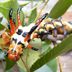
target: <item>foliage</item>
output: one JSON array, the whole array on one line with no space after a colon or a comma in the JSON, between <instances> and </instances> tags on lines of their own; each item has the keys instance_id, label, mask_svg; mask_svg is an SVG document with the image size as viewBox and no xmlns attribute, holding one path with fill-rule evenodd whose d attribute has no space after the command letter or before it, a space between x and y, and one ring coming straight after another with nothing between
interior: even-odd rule
<instances>
[{"instance_id":1,"label":"foliage","mask_svg":"<svg viewBox=\"0 0 72 72\"><path fill-rule=\"evenodd\" d=\"M33 8L29 17L29 24L33 22L35 19L37 15L37 8L35 8L37 7Z\"/></svg>"},{"instance_id":2,"label":"foliage","mask_svg":"<svg viewBox=\"0 0 72 72\"><path fill-rule=\"evenodd\" d=\"M1 23L0 26L0 30L3 30L5 28Z\"/></svg>"},{"instance_id":3,"label":"foliage","mask_svg":"<svg viewBox=\"0 0 72 72\"><path fill-rule=\"evenodd\" d=\"M53 18L57 18L63 15L71 5L72 4L72 0L59 0L53 8L50 13L49 16Z\"/></svg>"},{"instance_id":4,"label":"foliage","mask_svg":"<svg viewBox=\"0 0 72 72\"><path fill-rule=\"evenodd\" d=\"M27 5L28 4L30 3L28 2L23 2L25 3L19 4L21 8L22 7L23 7Z\"/></svg>"},{"instance_id":5,"label":"foliage","mask_svg":"<svg viewBox=\"0 0 72 72\"><path fill-rule=\"evenodd\" d=\"M63 39L63 42L55 47L47 53L42 57L35 62L33 66L32 64L31 71L33 71L37 69L43 65L50 61L59 55L64 53L71 49L72 49L72 43L71 45L72 39L72 35L68 36L64 41Z\"/></svg>"},{"instance_id":6,"label":"foliage","mask_svg":"<svg viewBox=\"0 0 72 72\"><path fill-rule=\"evenodd\" d=\"M23 58L23 62L21 58L17 63L19 67L20 71L21 72L31 71L31 72L35 71L36 72L49 72L47 71L52 72L56 72L57 68L57 63L55 58L63 53L64 53L71 49L72 45L72 35L69 35L68 37L63 40L63 42L52 49L51 49L49 45L50 45L51 42L47 42L47 41L44 42L39 39L36 39L31 41L32 45L40 49L38 52L32 51L34 50L26 49L24 50L22 58ZM71 6L72 2L72 0L59 0L55 6L53 8L49 14L49 16L53 18L57 18L64 14L69 7ZM1 3L0 4L0 11L5 17L9 22L8 14L11 7L12 9L13 7L14 12L13 14L13 18L14 18L16 19L16 23L17 25L16 13L19 6L18 2L16 1L18 0L8 0L8 1ZM28 22L29 24L33 22L35 19L37 15L37 9L35 6L34 10L33 8L29 17L29 22ZM9 60L8 59L6 56L6 70L10 69L15 63ZM24 15L22 11L21 12L20 17L23 24L24 16L22 15ZM1 30L6 27L4 27L4 26L0 24L0 30ZM27 2L26 4L19 5L22 7L28 4ZM0 45L2 41L0 39Z\"/></svg>"},{"instance_id":7,"label":"foliage","mask_svg":"<svg viewBox=\"0 0 72 72\"><path fill-rule=\"evenodd\" d=\"M9 22L8 18L9 20L8 16L9 18L9 11L12 7L13 9L13 19L16 19L17 20L16 15L17 13L16 14L18 7L19 9L19 5L17 1L18 0L8 0L5 2L0 2L0 11L5 17ZM21 19L22 23L23 21L24 17L23 19L24 15L23 17L23 13L22 11L20 17L21 15ZM16 20L16 25L17 23L17 22Z\"/></svg>"},{"instance_id":8,"label":"foliage","mask_svg":"<svg viewBox=\"0 0 72 72\"><path fill-rule=\"evenodd\" d=\"M14 62L10 60L6 57L5 59L6 61L6 66L5 70L8 70L15 65L15 62Z\"/></svg>"}]
</instances>

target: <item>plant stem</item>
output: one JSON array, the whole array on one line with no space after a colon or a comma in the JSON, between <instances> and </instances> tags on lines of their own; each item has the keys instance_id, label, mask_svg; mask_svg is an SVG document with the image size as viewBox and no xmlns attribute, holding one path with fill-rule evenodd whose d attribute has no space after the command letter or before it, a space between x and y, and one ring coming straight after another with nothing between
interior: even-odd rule
<instances>
[{"instance_id":1,"label":"plant stem","mask_svg":"<svg viewBox=\"0 0 72 72\"><path fill-rule=\"evenodd\" d=\"M26 68L27 72L30 72L30 70L28 66L22 58L21 56L21 59L23 63Z\"/></svg>"},{"instance_id":2,"label":"plant stem","mask_svg":"<svg viewBox=\"0 0 72 72\"><path fill-rule=\"evenodd\" d=\"M60 61L60 57L58 57L58 63L60 72L62 72L62 65Z\"/></svg>"},{"instance_id":3,"label":"plant stem","mask_svg":"<svg viewBox=\"0 0 72 72\"><path fill-rule=\"evenodd\" d=\"M27 49L26 60L26 64L29 56L29 49Z\"/></svg>"},{"instance_id":4,"label":"plant stem","mask_svg":"<svg viewBox=\"0 0 72 72\"><path fill-rule=\"evenodd\" d=\"M37 20L40 16L42 12L46 6L49 0L47 0L42 8L38 14L34 22L38 21Z\"/></svg>"}]
</instances>

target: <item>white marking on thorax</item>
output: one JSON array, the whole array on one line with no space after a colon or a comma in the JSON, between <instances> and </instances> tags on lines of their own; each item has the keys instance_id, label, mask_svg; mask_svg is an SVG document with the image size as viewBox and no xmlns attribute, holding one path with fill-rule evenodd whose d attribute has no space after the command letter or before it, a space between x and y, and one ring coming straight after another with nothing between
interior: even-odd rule
<instances>
[{"instance_id":1,"label":"white marking on thorax","mask_svg":"<svg viewBox=\"0 0 72 72\"><path fill-rule=\"evenodd\" d=\"M25 31L26 32L29 32L30 30L34 25L35 24L32 24L28 26L23 27L21 26L20 25L16 31L17 32L19 28L20 29L23 30L22 34L21 35L16 34L18 33L16 33L15 32L11 38L12 39L13 38L17 39L17 41L13 50L16 50L18 42L21 41L25 46L26 48L28 44L28 42L24 42L24 37L22 35Z\"/></svg>"}]
</instances>

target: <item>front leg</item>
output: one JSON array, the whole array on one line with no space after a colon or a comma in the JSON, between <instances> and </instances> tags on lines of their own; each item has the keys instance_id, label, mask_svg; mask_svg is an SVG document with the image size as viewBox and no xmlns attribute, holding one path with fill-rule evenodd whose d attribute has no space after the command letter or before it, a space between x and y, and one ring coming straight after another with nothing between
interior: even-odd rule
<instances>
[{"instance_id":1,"label":"front leg","mask_svg":"<svg viewBox=\"0 0 72 72\"><path fill-rule=\"evenodd\" d=\"M36 23L31 29L26 36L24 40L24 42L28 41L31 35L36 29L45 18L47 17L48 13L45 13L43 16L38 19Z\"/></svg>"}]
</instances>

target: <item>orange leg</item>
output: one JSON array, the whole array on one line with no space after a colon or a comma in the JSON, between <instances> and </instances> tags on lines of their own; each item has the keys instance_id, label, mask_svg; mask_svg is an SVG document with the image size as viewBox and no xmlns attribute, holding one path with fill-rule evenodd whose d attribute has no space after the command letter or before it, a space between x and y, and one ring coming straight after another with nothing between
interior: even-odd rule
<instances>
[{"instance_id":1,"label":"orange leg","mask_svg":"<svg viewBox=\"0 0 72 72\"><path fill-rule=\"evenodd\" d=\"M28 43L27 47L33 50L38 51L39 49L33 47L29 44Z\"/></svg>"},{"instance_id":2,"label":"orange leg","mask_svg":"<svg viewBox=\"0 0 72 72\"><path fill-rule=\"evenodd\" d=\"M36 29L40 24L46 17L48 14L47 12L46 14L45 14L40 18L38 19L35 25L36 26L33 26L26 36L24 40L24 42L29 40L30 36Z\"/></svg>"},{"instance_id":3,"label":"orange leg","mask_svg":"<svg viewBox=\"0 0 72 72\"><path fill-rule=\"evenodd\" d=\"M10 9L9 14L9 18L10 22L9 20L10 24L10 33L12 36L15 32L15 28L16 29L15 25L12 19L12 15L13 11L14 10Z\"/></svg>"},{"instance_id":4,"label":"orange leg","mask_svg":"<svg viewBox=\"0 0 72 72\"><path fill-rule=\"evenodd\" d=\"M31 35L27 34L24 40L24 42L28 41L30 37L30 36Z\"/></svg>"},{"instance_id":5,"label":"orange leg","mask_svg":"<svg viewBox=\"0 0 72 72\"><path fill-rule=\"evenodd\" d=\"M11 18L10 21L10 30L11 28L10 33L12 36L15 32L15 28L16 29L14 24Z\"/></svg>"},{"instance_id":6,"label":"orange leg","mask_svg":"<svg viewBox=\"0 0 72 72\"><path fill-rule=\"evenodd\" d=\"M33 47L29 44L26 46L31 49Z\"/></svg>"},{"instance_id":7,"label":"orange leg","mask_svg":"<svg viewBox=\"0 0 72 72\"><path fill-rule=\"evenodd\" d=\"M20 12L21 8L18 8L17 14L18 26L22 25L20 18Z\"/></svg>"}]
</instances>

